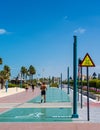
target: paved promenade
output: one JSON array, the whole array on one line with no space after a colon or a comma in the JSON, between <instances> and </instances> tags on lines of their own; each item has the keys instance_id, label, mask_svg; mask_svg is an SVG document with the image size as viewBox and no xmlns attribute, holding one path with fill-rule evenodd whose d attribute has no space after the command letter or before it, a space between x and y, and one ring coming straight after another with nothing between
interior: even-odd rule
<instances>
[{"instance_id":1,"label":"paved promenade","mask_svg":"<svg viewBox=\"0 0 100 130\"><path fill-rule=\"evenodd\" d=\"M79 118L77 119L75 119L71 122L1 122L0 125L0 129L3 130L23 130L21 129L28 130L34 130L32 129L39 130L53 130L51 129L60 130L85 130L83 129L91 130L100 129L100 103L91 100L90 103L90 121L87 121L87 112L86 97L83 97L83 107L81 110L80 106L80 102L79 100L78 106L78 110ZM27 92L24 90L21 92L16 93L11 95L3 96L5 97L0 97L0 103L11 104L23 104L31 100L40 94L40 89L38 88L37 87L33 93L31 89ZM7 105L5 109L5 107L0 108L0 113L3 113L13 108L15 106L12 106L12 108ZM70 89L70 96L72 99L72 92ZM66 91L66 88L63 88L64 91ZM63 104L64 106L66 105L64 104Z\"/></svg>"},{"instance_id":2,"label":"paved promenade","mask_svg":"<svg viewBox=\"0 0 100 130\"><path fill-rule=\"evenodd\" d=\"M89 110L89 116L90 120L88 122L87 119L87 97L86 96L82 96L83 103L82 104L82 109L81 106L81 96L79 93L79 98L77 112L79 116L79 118L78 119L74 119L74 121L78 122L82 122L82 123L86 122L93 123L100 123L100 101L97 101L90 98L89 101L89 108L90 112ZM73 92L74 91L70 90L70 96L72 102L73 100ZM63 89L66 91L66 88Z\"/></svg>"}]
</instances>

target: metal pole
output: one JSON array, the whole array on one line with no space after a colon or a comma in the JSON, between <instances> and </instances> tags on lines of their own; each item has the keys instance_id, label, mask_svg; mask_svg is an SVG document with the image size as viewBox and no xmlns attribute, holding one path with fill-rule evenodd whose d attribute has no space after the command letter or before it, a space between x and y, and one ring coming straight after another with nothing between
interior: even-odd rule
<instances>
[{"instance_id":1,"label":"metal pole","mask_svg":"<svg viewBox=\"0 0 100 130\"><path fill-rule=\"evenodd\" d=\"M79 91L80 83L79 85L80 81L79 74L80 69L79 71L80 68L78 64L78 77L77 82L78 94L77 100L79 101Z\"/></svg>"},{"instance_id":2,"label":"metal pole","mask_svg":"<svg viewBox=\"0 0 100 130\"><path fill-rule=\"evenodd\" d=\"M67 74L68 84L68 95L69 93L69 66L67 70Z\"/></svg>"},{"instance_id":3,"label":"metal pole","mask_svg":"<svg viewBox=\"0 0 100 130\"><path fill-rule=\"evenodd\" d=\"M48 82L50 88L50 75L49 77L49 84Z\"/></svg>"},{"instance_id":4,"label":"metal pole","mask_svg":"<svg viewBox=\"0 0 100 130\"><path fill-rule=\"evenodd\" d=\"M62 88L62 72L61 74L61 90Z\"/></svg>"},{"instance_id":5,"label":"metal pole","mask_svg":"<svg viewBox=\"0 0 100 130\"><path fill-rule=\"evenodd\" d=\"M90 120L89 109L89 71L87 66L87 120L89 121Z\"/></svg>"},{"instance_id":6,"label":"metal pole","mask_svg":"<svg viewBox=\"0 0 100 130\"><path fill-rule=\"evenodd\" d=\"M22 78L20 81L20 88L22 88Z\"/></svg>"},{"instance_id":7,"label":"metal pole","mask_svg":"<svg viewBox=\"0 0 100 130\"><path fill-rule=\"evenodd\" d=\"M72 118L78 118L77 109L77 38L78 37L74 36L74 40L73 49L73 78L74 82L73 87L73 111Z\"/></svg>"},{"instance_id":8,"label":"metal pole","mask_svg":"<svg viewBox=\"0 0 100 130\"><path fill-rule=\"evenodd\" d=\"M80 83L81 89L81 108L83 107L82 103L83 105L82 101L83 103L82 99L83 101L82 96L82 92L83 94L82 89L83 85L82 81L82 66L81 65L82 61L79 57L79 67L78 65L79 69L79 74L78 74L80 79L81 79L80 81L81 85Z\"/></svg>"},{"instance_id":9,"label":"metal pole","mask_svg":"<svg viewBox=\"0 0 100 130\"><path fill-rule=\"evenodd\" d=\"M82 92L83 88L82 90L83 86L82 79L82 66L81 68L81 109L83 106L83 101L82 97L83 99L82 95L83 91Z\"/></svg>"},{"instance_id":10,"label":"metal pole","mask_svg":"<svg viewBox=\"0 0 100 130\"><path fill-rule=\"evenodd\" d=\"M8 89L8 79L5 84L6 89L6 93Z\"/></svg>"}]
</instances>

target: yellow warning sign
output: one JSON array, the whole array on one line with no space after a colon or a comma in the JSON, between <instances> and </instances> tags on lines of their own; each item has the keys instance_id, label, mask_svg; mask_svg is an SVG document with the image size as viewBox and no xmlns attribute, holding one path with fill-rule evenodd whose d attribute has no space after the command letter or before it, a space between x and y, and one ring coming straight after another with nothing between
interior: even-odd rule
<instances>
[{"instance_id":1,"label":"yellow warning sign","mask_svg":"<svg viewBox=\"0 0 100 130\"><path fill-rule=\"evenodd\" d=\"M81 64L82 67L95 67L95 65L88 53L87 53L84 58Z\"/></svg>"}]
</instances>

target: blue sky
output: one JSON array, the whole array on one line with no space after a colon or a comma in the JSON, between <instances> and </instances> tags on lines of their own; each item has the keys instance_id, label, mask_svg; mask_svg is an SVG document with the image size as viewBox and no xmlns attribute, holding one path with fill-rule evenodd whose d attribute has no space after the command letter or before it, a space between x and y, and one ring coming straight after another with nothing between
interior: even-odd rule
<instances>
[{"instance_id":1,"label":"blue sky","mask_svg":"<svg viewBox=\"0 0 100 130\"><path fill-rule=\"evenodd\" d=\"M73 73L73 35L77 35L77 49L78 57L83 58L87 52L88 52L97 67L91 68L89 69L91 75L93 72L100 73L100 60L99 56L100 52L100 35L99 37L100 31L100 0L94 0L90 1L88 0L0 0L0 56L3 60L3 64L0 68L2 68L5 64L11 67L12 77L17 75L20 71L21 66L29 67L31 64L35 67L38 75L47 77L50 76L59 76L62 72L63 78L67 78L67 68L69 65L70 71L70 75L74 74ZM85 67L84 72L85 74Z\"/></svg>"}]
</instances>

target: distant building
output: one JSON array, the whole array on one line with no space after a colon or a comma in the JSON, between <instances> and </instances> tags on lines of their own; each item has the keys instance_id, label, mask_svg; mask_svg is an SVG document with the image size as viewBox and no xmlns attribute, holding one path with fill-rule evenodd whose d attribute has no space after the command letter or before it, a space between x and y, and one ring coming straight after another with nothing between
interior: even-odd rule
<instances>
[{"instance_id":1,"label":"distant building","mask_svg":"<svg viewBox=\"0 0 100 130\"><path fill-rule=\"evenodd\" d=\"M58 77L54 77L54 83L59 83L60 82L60 78Z\"/></svg>"},{"instance_id":2,"label":"distant building","mask_svg":"<svg viewBox=\"0 0 100 130\"><path fill-rule=\"evenodd\" d=\"M98 79L100 80L100 72L98 75Z\"/></svg>"}]
</instances>

